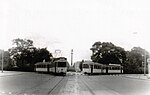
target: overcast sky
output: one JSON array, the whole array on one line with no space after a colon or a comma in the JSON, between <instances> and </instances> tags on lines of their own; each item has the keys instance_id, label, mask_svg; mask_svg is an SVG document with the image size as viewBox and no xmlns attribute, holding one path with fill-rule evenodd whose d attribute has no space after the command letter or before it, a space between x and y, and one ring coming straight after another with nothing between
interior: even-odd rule
<instances>
[{"instance_id":1,"label":"overcast sky","mask_svg":"<svg viewBox=\"0 0 150 95\"><path fill-rule=\"evenodd\" d=\"M91 53L90 49L93 43L97 41L106 42L111 42L118 46L125 48L125 50L130 50L134 46L139 46L146 49L150 52L150 39L149 35L150 27L150 0L0 0L0 29L1 33L0 38L1 43L0 48L7 50L8 48L12 47L12 39L19 38L26 38L30 39L34 41L34 46L42 48L43 47L47 47L49 51L53 53L56 49L60 49L62 51L61 55L66 57L70 60L71 49L74 49L74 61L85 59L90 59Z\"/></svg>"}]
</instances>

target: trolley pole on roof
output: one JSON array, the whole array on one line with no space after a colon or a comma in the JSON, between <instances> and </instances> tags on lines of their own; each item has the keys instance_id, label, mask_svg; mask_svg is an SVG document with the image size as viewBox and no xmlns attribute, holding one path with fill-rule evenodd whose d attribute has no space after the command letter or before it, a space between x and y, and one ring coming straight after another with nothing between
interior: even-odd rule
<instances>
[{"instance_id":1,"label":"trolley pole on roof","mask_svg":"<svg viewBox=\"0 0 150 95\"><path fill-rule=\"evenodd\" d=\"M71 65L72 67L73 59L73 49L71 49Z\"/></svg>"}]
</instances>

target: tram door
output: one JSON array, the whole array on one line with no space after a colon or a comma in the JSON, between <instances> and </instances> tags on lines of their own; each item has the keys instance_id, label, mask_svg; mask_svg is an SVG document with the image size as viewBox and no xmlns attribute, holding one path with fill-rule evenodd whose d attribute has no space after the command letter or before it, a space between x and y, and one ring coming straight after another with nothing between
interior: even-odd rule
<instances>
[{"instance_id":1,"label":"tram door","mask_svg":"<svg viewBox=\"0 0 150 95\"><path fill-rule=\"evenodd\" d=\"M45 66L47 66L47 68L48 74L50 72L49 67L50 67L49 64Z\"/></svg>"},{"instance_id":2,"label":"tram door","mask_svg":"<svg viewBox=\"0 0 150 95\"><path fill-rule=\"evenodd\" d=\"M55 73L56 75L56 70L57 62L55 62Z\"/></svg>"},{"instance_id":3,"label":"tram door","mask_svg":"<svg viewBox=\"0 0 150 95\"><path fill-rule=\"evenodd\" d=\"M93 65L91 65L91 74L93 74Z\"/></svg>"}]
</instances>

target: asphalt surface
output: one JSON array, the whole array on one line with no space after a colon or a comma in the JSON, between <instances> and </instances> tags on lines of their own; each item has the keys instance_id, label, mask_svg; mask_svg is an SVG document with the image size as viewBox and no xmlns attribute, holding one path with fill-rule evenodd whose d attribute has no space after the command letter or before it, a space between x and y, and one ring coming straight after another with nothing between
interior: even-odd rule
<instances>
[{"instance_id":1,"label":"asphalt surface","mask_svg":"<svg viewBox=\"0 0 150 95\"><path fill-rule=\"evenodd\" d=\"M7 73L7 74L0 75L0 95L150 95L150 80L146 79L145 80L137 78L126 77L121 75L114 76L110 75L94 75L92 76L84 75L80 74L82 73L68 72L66 76L56 76L48 74L30 73L26 73L20 72L22 73L16 72L18 73L13 72L12 74Z\"/></svg>"}]
</instances>

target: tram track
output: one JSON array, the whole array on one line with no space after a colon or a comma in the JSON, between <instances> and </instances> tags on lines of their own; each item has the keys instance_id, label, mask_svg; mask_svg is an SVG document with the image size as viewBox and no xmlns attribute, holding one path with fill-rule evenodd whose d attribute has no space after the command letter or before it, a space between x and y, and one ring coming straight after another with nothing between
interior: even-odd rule
<instances>
[{"instance_id":1,"label":"tram track","mask_svg":"<svg viewBox=\"0 0 150 95\"><path fill-rule=\"evenodd\" d=\"M56 88L57 90L57 88L65 78L65 76L63 76L52 88L48 93L48 95L51 95Z\"/></svg>"},{"instance_id":2,"label":"tram track","mask_svg":"<svg viewBox=\"0 0 150 95\"><path fill-rule=\"evenodd\" d=\"M83 83L88 90L91 94L91 95L95 95L95 94L90 87L84 80L86 80L86 79L85 77L83 81L83 79L79 80L82 82L80 83Z\"/></svg>"}]
</instances>

